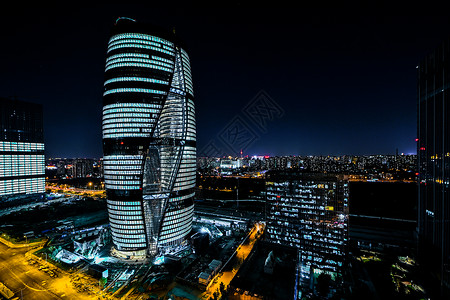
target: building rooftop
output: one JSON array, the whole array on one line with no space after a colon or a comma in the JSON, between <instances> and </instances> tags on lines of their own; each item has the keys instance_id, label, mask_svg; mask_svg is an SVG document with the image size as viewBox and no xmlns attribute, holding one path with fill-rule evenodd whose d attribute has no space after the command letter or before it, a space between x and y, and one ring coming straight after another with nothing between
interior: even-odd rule
<instances>
[{"instance_id":1,"label":"building rooftop","mask_svg":"<svg viewBox=\"0 0 450 300\"><path fill-rule=\"evenodd\" d=\"M294 294L295 280L296 280L295 271L297 252L294 248L262 242L260 242L254 249L231 282L230 285L230 293L239 294L249 294L269 299L292 299ZM273 250L273 255L277 258L274 267L273 274L268 274L264 272L264 266L268 255Z\"/></svg>"}]
</instances>

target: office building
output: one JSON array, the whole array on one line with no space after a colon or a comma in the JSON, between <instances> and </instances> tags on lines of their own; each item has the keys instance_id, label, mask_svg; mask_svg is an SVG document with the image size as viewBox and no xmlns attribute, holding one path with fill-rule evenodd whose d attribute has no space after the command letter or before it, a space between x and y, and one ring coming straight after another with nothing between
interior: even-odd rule
<instances>
[{"instance_id":1,"label":"office building","mask_svg":"<svg viewBox=\"0 0 450 300\"><path fill-rule=\"evenodd\" d=\"M417 93L418 121L417 140L419 196L418 209L419 254L423 263L432 266L437 278L441 278L442 285L450 286L450 197L449 193L450 175L450 105L449 101L450 73L450 63L447 59L450 55L450 41L448 40L422 60L417 67L418 80Z\"/></svg>"},{"instance_id":2,"label":"office building","mask_svg":"<svg viewBox=\"0 0 450 300\"><path fill-rule=\"evenodd\" d=\"M193 89L189 57L174 34L127 18L119 18L113 27L107 50L103 103L103 165L112 237L116 254L120 256L137 256L154 255L164 248L181 244L192 229L194 188L196 183L196 132Z\"/></svg>"},{"instance_id":3,"label":"office building","mask_svg":"<svg viewBox=\"0 0 450 300\"><path fill-rule=\"evenodd\" d=\"M294 172L290 171L271 171L266 174L266 241L276 244L293 247L299 249L299 258L300 282L307 284L313 275L325 271L334 276L341 274L345 263L348 243L348 179L342 175L336 175Z\"/></svg>"},{"instance_id":4,"label":"office building","mask_svg":"<svg viewBox=\"0 0 450 300\"><path fill-rule=\"evenodd\" d=\"M0 98L0 197L4 200L32 196L45 192L45 166L44 149L43 126L43 116L42 105L15 100Z\"/></svg>"},{"instance_id":5,"label":"office building","mask_svg":"<svg viewBox=\"0 0 450 300\"><path fill-rule=\"evenodd\" d=\"M93 159L74 159L72 163L72 170L73 178L83 178L94 175L93 174L93 167L94 163Z\"/></svg>"}]
</instances>

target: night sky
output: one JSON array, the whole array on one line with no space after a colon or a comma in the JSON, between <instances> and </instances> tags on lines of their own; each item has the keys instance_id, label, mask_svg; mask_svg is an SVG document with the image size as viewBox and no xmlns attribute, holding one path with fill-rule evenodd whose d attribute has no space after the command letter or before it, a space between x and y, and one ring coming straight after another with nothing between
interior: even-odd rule
<instances>
[{"instance_id":1,"label":"night sky","mask_svg":"<svg viewBox=\"0 0 450 300\"><path fill-rule=\"evenodd\" d=\"M110 30L118 16L125 16L171 29L175 27L176 33L185 43L191 59L196 105L197 131L197 146L199 154L232 154L243 147L243 155L289 155L394 154L398 147L399 153L415 153L416 120L416 64L450 35L450 22L448 17L354 17L350 18L310 16L292 18L292 14L275 13L270 7L245 7L237 3L222 7L210 7L206 10L194 5L177 6L174 2L170 6L110 5L69 6L61 9L43 6L3 9L1 20L0 97L11 97L44 104L44 129L47 157L102 157L101 116L105 56ZM234 127L241 135L237 140L227 135ZM258 107L264 109L258 119L250 111Z\"/></svg>"}]
</instances>

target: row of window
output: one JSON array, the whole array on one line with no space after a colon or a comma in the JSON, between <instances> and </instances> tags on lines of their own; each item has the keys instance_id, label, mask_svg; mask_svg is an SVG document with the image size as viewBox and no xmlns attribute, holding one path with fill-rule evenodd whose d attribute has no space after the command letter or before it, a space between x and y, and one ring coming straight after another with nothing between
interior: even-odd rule
<instances>
[{"instance_id":1,"label":"row of window","mask_svg":"<svg viewBox=\"0 0 450 300\"><path fill-rule=\"evenodd\" d=\"M180 163L180 168L196 167L196 162L191 160L185 160Z\"/></svg>"},{"instance_id":2,"label":"row of window","mask_svg":"<svg viewBox=\"0 0 450 300\"><path fill-rule=\"evenodd\" d=\"M109 49L117 45L123 44L126 43L136 43L146 45L154 46L159 48L163 48L161 44L152 41L139 39L118 39L120 40L110 41L108 44L108 49Z\"/></svg>"},{"instance_id":3,"label":"row of window","mask_svg":"<svg viewBox=\"0 0 450 300\"><path fill-rule=\"evenodd\" d=\"M122 133L118 134L114 134L104 135L103 138L122 138L135 137L146 138L150 137L150 134L148 133Z\"/></svg>"},{"instance_id":4,"label":"row of window","mask_svg":"<svg viewBox=\"0 0 450 300\"><path fill-rule=\"evenodd\" d=\"M141 206L140 205L136 206L126 205L112 205L108 203L107 207L110 209L118 211L139 211L141 210Z\"/></svg>"},{"instance_id":5,"label":"row of window","mask_svg":"<svg viewBox=\"0 0 450 300\"><path fill-rule=\"evenodd\" d=\"M166 94L166 92L158 90L151 89L135 88L115 88L117 89L113 89L105 91L103 95L105 96L106 95L116 93L131 93L129 92L136 93L142 93L161 94Z\"/></svg>"},{"instance_id":6,"label":"row of window","mask_svg":"<svg viewBox=\"0 0 450 300\"><path fill-rule=\"evenodd\" d=\"M142 161L143 157L142 155L107 155L109 156L104 156L103 159L104 162L109 161L126 161L132 163L137 163L141 161Z\"/></svg>"},{"instance_id":7,"label":"row of window","mask_svg":"<svg viewBox=\"0 0 450 300\"><path fill-rule=\"evenodd\" d=\"M107 189L116 190L138 190L140 189L140 185L137 180L136 183L132 184L128 183L129 182L123 183L123 181L113 181L113 183L109 183L108 180L105 180L105 186Z\"/></svg>"},{"instance_id":8,"label":"row of window","mask_svg":"<svg viewBox=\"0 0 450 300\"><path fill-rule=\"evenodd\" d=\"M8 161L12 161L23 164L38 163L43 163L45 162L44 155L24 154L0 154L0 162Z\"/></svg>"},{"instance_id":9,"label":"row of window","mask_svg":"<svg viewBox=\"0 0 450 300\"><path fill-rule=\"evenodd\" d=\"M106 135L112 133L130 132L141 132L140 128L128 127L124 127L126 128L119 128L107 129L103 129L103 135Z\"/></svg>"},{"instance_id":10,"label":"row of window","mask_svg":"<svg viewBox=\"0 0 450 300\"><path fill-rule=\"evenodd\" d=\"M105 81L104 85L117 82L136 82L155 83L167 85L169 83L166 81L153 78L139 77L117 77Z\"/></svg>"},{"instance_id":11,"label":"row of window","mask_svg":"<svg viewBox=\"0 0 450 300\"><path fill-rule=\"evenodd\" d=\"M191 206L180 209L169 211L166 212L162 228L164 228L168 226L169 225L181 222L187 218L191 218L193 217L194 209L194 205L191 205Z\"/></svg>"},{"instance_id":12,"label":"row of window","mask_svg":"<svg viewBox=\"0 0 450 300\"><path fill-rule=\"evenodd\" d=\"M102 128L105 129L122 127L127 128L133 127L142 128L149 128L154 126L155 125L151 122L147 123L142 123L136 122L130 123L116 122L118 123L107 124L103 124ZM154 121L152 120L150 119L150 121Z\"/></svg>"},{"instance_id":13,"label":"row of window","mask_svg":"<svg viewBox=\"0 0 450 300\"><path fill-rule=\"evenodd\" d=\"M129 232L131 233L124 233L126 234L119 233L112 231L112 234L115 239L120 238L125 238L140 237L145 236L142 231L137 233Z\"/></svg>"},{"instance_id":14,"label":"row of window","mask_svg":"<svg viewBox=\"0 0 450 300\"><path fill-rule=\"evenodd\" d=\"M176 230L173 230L181 227L185 225L185 224L192 223L193 217L193 213L191 214L184 215L181 217L173 220L167 221L165 221L162 228L162 233L167 233L168 231L173 232Z\"/></svg>"},{"instance_id":15,"label":"row of window","mask_svg":"<svg viewBox=\"0 0 450 300\"><path fill-rule=\"evenodd\" d=\"M115 165L110 164L112 165L107 165L103 167L104 171L112 171L129 170L141 170L141 165L123 165L119 166Z\"/></svg>"},{"instance_id":16,"label":"row of window","mask_svg":"<svg viewBox=\"0 0 450 300\"><path fill-rule=\"evenodd\" d=\"M194 183L194 184L196 183L196 179L195 176L187 176L184 174L180 174L177 177L176 181L175 186L185 185ZM192 178L193 177L195 178Z\"/></svg>"},{"instance_id":17,"label":"row of window","mask_svg":"<svg viewBox=\"0 0 450 300\"><path fill-rule=\"evenodd\" d=\"M110 221L111 227L126 228L140 228L143 226L143 222L142 218L138 219L132 219L134 220L126 219L122 219L110 219Z\"/></svg>"},{"instance_id":18,"label":"row of window","mask_svg":"<svg viewBox=\"0 0 450 300\"><path fill-rule=\"evenodd\" d=\"M127 160L120 161L122 160L118 160L116 161L109 161L105 164L104 162L104 169L115 170L134 170L141 169L142 164L142 160L135 160L131 161Z\"/></svg>"},{"instance_id":19,"label":"row of window","mask_svg":"<svg viewBox=\"0 0 450 300\"><path fill-rule=\"evenodd\" d=\"M179 191L189 189L191 188L195 188L196 183L195 182L193 183L188 185L184 184L180 184L179 186L176 186L172 189L175 191Z\"/></svg>"},{"instance_id":20,"label":"row of window","mask_svg":"<svg viewBox=\"0 0 450 300\"><path fill-rule=\"evenodd\" d=\"M180 201L194 197L195 193L193 193L183 196L176 197L172 198L169 199L169 202L176 202Z\"/></svg>"},{"instance_id":21,"label":"row of window","mask_svg":"<svg viewBox=\"0 0 450 300\"><path fill-rule=\"evenodd\" d=\"M154 69L165 71L171 73L172 71L171 69L154 64L145 63L133 62L129 62L125 63L112 63L105 68L105 72L111 69L117 68L128 67L138 67Z\"/></svg>"},{"instance_id":22,"label":"row of window","mask_svg":"<svg viewBox=\"0 0 450 300\"><path fill-rule=\"evenodd\" d=\"M119 58L115 58L110 60L106 63L106 69L108 69L108 67L118 63L126 63L124 64L133 63L142 63L165 67L171 70L172 66L173 65L157 60L155 60L147 58L127 57L123 57Z\"/></svg>"},{"instance_id":23,"label":"row of window","mask_svg":"<svg viewBox=\"0 0 450 300\"><path fill-rule=\"evenodd\" d=\"M172 51L171 51L153 46L140 44L134 43L128 43L124 44L119 44L108 48L107 53L108 53L111 51L122 48L135 48L142 49L153 50L161 52L172 56L174 55Z\"/></svg>"},{"instance_id":24,"label":"row of window","mask_svg":"<svg viewBox=\"0 0 450 300\"><path fill-rule=\"evenodd\" d=\"M171 225L167 226L167 227L162 229L161 232L160 236L165 237L170 237L172 233L173 235L178 234L181 232L183 232L187 229L185 228L190 228L192 225L192 221L193 217L189 217L191 218L187 218L181 222Z\"/></svg>"},{"instance_id":25,"label":"row of window","mask_svg":"<svg viewBox=\"0 0 450 300\"><path fill-rule=\"evenodd\" d=\"M115 173L114 173L111 175L105 176L107 177L109 181L114 180L122 180L123 183L124 181L125 180L139 180L139 174L135 173L131 175L118 175Z\"/></svg>"},{"instance_id":26,"label":"row of window","mask_svg":"<svg viewBox=\"0 0 450 300\"><path fill-rule=\"evenodd\" d=\"M179 171L177 176L176 181L177 182L181 184L183 182L186 184L191 184L193 180L194 183L196 178L195 173L191 172L183 172Z\"/></svg>"},{"instance_id":27,"label":"row of window","mask_svg":"<svg viewBox=\"0 0 450 300\"><path fill-rule=\"evenodd\" d=\"M112 60L117 58L130 57L145 58L149 58L149 56L148 54L140 53L120 53L108 57L106 61L107 62L111 61Z\"/></svg>"},{"instance_id":28,"label":"row of window","mask_svg":"<svg viewBox=\"0 0 450 300\"><path fill-rule=\"evenodd\" d=\"M187 72L190 76L191 75L191 71L190 64L189 60L185 58L183 58L182 61L183 66L183 70Z\"/></svg>"},{"instance_id":29,"label":"row of window","mask_svg":"<svg viewBox=\"0 0 450 300\"><path fill-rule=\"evenodd\" d=\"M181 166L180 164L179 172L182 173L194 173L193 177L194 175L195 177L195 173L197 169L196 166L188 166L190 167L186 166L182 167Z\"/></svg>"},{"instance_id":30,"label":"row of window","mask_svg":"<svg viewBox=\"0 0 450 300\"><path fill-rule=\"evenodd\" d=\"M45 172L43 166L27 166L27 168L19 168L16 166L11 167L7 165L4 165L0 164L0 180L4 177L26 176L31 175L40 175L44 176Z\"/></svg>"},{"instance_id":31,"label":"row of window","mask_svg":"<svg viewBox=\"0 0 450 300\"><path fill-rule=\"evenodd\" d=\"M190 222L189 224L185 224L187 225L182 228L181 227L179 232L178 232L160 236L159 241L161 244L168 243L172 241L180 239L184 237L191 231L192 225Z\"/></svg>"},{"instance_id":32,"label":"row of window","mask_svg":"<svg viewBox=\"0 0 450 300\"><path fill-rule=\"evenodd\" d=\"M112 126L108 126L113 128L111 129L103 129L103 134L106 135L112 133L118 133L141 132L151 132L151 130L145 130L145 128L143 127L153 127L153 124L142 124L147 126L132 127L127 127L119 128Z\"/></svg>"},{"instance_id":33,"label":"row of window","mask_svg":"<svg viewBox=\"0 0 450 300\"><path fill-rule=\"evenodd\" d=\"M160 43L158 43L144 39L139 39L133 38L131 39L119 39L114 41L110 41L108 45L108 52L114 50L113 48L116 46L119 46L123 44L137 44L149 46L156 48L159 50L166 50L171 53L174 53L173 48L174 47L169 47Z\"/></svg>"},{"instance_id":34,"label":"row of window","mask_svg":"<svg viewBox=\"0 0 450 300\"><path fill-rule=\"evenodd\" d=\"M40 150L44 150L44 144L42 143L36 143L20 142L16 142L0 141L0 152L5 151L22 151L26 152Z\"/></svg>"},{"instance_id":35,"label":"row of window","mask_svg":"<svg viewBox=\"0 0 450 300\"><path fill-rule=\"evenodd\" d=\"M114 210L110 208L109 207L108 212L111 217L112 215L119 216L141 216L142 212L141 212L140 208L136 210L137 209L129 210Z\"/></svg>"},{"instance_id":36,"label":"row of window","mask_svg":"<svg viewBox=\"0 0 450 300\"><path fill-rule=\"evenodd\" d=\"M123 103L117 103L105 105L103 108L103 111L115 108L123 108L127 107L138 108L153 108L160 109L162 106L160 104L144 103L125 102ZM135 110L129 110L132 111L137 111Z\"/></svg>"},{"instance_id":37,"label":"row of window","mask_svg":"<svg viewBox=\"0 0 450 300\"><path fill-rule=\"evenodd\" d=\"M141 201L119 201L109 200L108 198L107 203L107 204L116 205L133 205L137 206L138 205L140 206Z\"/></svg>"},{"instance_id":38,"label":"row of window","mask_svg":"<svg viewBox=\"0 0 450 300\"><path fill-rule=\"evenodd\" d=\"M157 56L153 56L152 54L151 58L157 60L168 63L169 63L172 67L174 63L173 60L168 59Z\"/></svg>"},{"instance_id":39,"label":"row of window","mask_svg":"<svg viewBox=\"0 0 450 300\"><path fill-rule=\"evenodd\" d=\"M181 48L180 50L182 57L189 61L189 57L186 51L185 50Z\"/></svg>"},{"instance_id":40,"label":"row of window","mask_svg":"<svg viewBox=\"0 0 450 300\"><path fill-rule=\"evenodd\" d=\"M18 176L35 175L44 175L45 171L45 166L44 155L8 155L0 154L0 177Z\"/></svg>"},{"instance_id":41,"label":"row of window","mask_svg":"<svg viewBox=\"0 0 450 300\"><path fill-rule=\"evenodd\" d=\"M104 170L104 175L112 175L107 177L112 178L114 178L111 176L122 175L139 175L141 174L140 169L136 169L138 170L129 171L131 170Z\"/></svg>"},{"instance_id":42,"label":"row of window","mask_svg":"<svg viewBox=\"0 0 450 300\"><path fill-rule=\"evenodd\" d=\"M103 138L117 138L136 137L143 137L147 138L150 137L150 132L151 134L152 130L151 128L145 128L139 131L142 133L131 133L128 131L117 133L114 131L105 133L104 131L103 135Z\"/></svg>"},{"instance_id":43,"label":"row of window","mask_svg":"<svg viewBox=\"0 0 450 300\"><path fill-rule=\"evenodd\" d=\"M117 40L130 38L147 40L157 42L173 47L173 43L167 40L163 39L162 38L146 34L138 33L122 33L115 35L110 38L109 43L113 42Z\"/></svg>"},{"instance_id":44,"label":"row of window","mask_svg":"<svg viewBox=\"0 0 450 300\"><path fill-rule=\"evenodd\" d=\"M128 225L117 224L111 223L111 231L113 235L117 232L117 233L122 234L126 233L131 234L142 234L144 231L144 227L143 223L141 224L136 225L126 224Z\"/></svg>"},{"instance_id":45,"label":"row of window","mask_svg":"<svg viewBox=\"0 0 450 300\"><path fill-rule=\"evenodd\" d=\"M111 228L112 230L112 232L118 233L122 233L122 234L126 233L131 234L143 234L144 232L144 228L143 224L138 224L140 225L128 226L118 225Z\"/></svg>"},{"instance_id":46,"label":"row of window","mask_svg":"<svg viewBox=\"0 0 450 300\"><path fill-rule=\"evenodd\" d=\"M140 236L129 236L129 238L117 238L113 235L112 237L114 242L119 242L126 243L127 245L139 243L145 243L146 241L145 235ZM144 246L147 244L143 244ZM135 244L134 246L136 246Z\"/></svg>"},{"instance_id":47,"label":"row of window","mask_svg":"<svg viewBox=\"0 0 450 300\"><path fill-rule=\"evenodd\" d=\"M196 141L196 135L191 133L188 133L186 137L186 140L192 141Z\"/></svg>"},{"instance_id":48,"label":"row of window","mask_svg":"<svg viewBox=\"0 0 450 300\"><path fill-rule=\"evenodd\" d=\"M114 123L121 124L125 123L124 125L128 123L134 124L135 123L155 123L156 121L155 119L151 118L108 118L110 119L105 119L103 122L103 124L109 124Z\"/></svg>"},{"instance_id":49,"label":"row of window","mask_svg":"<svg viewBox=\"0 0 450 300\"><path fill-rule=\"evenodd\" d=\"M32 178L20 179L4 180L0 180L0 195L6 195L23 193L28 194L37 193L41 193L45 192L45 177L39 178Z\"/></svg>"},{"instance_id":50,"label":"row of window","mask_svg":"<svg viewBox=\"0 0 450 300\"><path fill-rule=\"evenodd\" d=\"M114 219L115 220L124 220L128 221L133 220L142 220L142 216L141 214L127 215L120 215L114 214L109 211L108 212L110 220Z\"/></svg>"},{"instance_id":51,"label":"row of window","mask_svg":"<svg viewBox=\"0 0 450 300\"><path fill-rule=\"evenodd\" d=\"M103 118L103 122L105 123L106 121L115 122L119 122L116 120L120 120L122 118L129 118L133 119L144 118L144 120L148 120L145 122L154 122L157 117L157 112L153 113L142 113L138 112L118 113L111 113L107 112L109 113L104 113Z\"/></svg>"}]
</instances>

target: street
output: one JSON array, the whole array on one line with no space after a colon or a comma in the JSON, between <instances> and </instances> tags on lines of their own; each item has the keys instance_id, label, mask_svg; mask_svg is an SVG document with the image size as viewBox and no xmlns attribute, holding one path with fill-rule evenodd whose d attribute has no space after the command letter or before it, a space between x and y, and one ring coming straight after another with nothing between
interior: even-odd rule
<instances>
[{"instance_id":1,"label":"street","mask_svg":"<svg viewBox=\"0 0 450 300\"><path fill-rule=\"evenodd\" d=\"M47 273L39 269L40 265L46 265L45 260L41 260L31 255L31 250L27 256L28 247L18 248L10 248L0 242L0 281L4 284L20 299L34 299L38 300L47 299L93 299L86 293L80 293L73 287L68 274L64 274L57 272L58 276L53 278ZM25 256L34 258L37 262L31 265Z\"/></svg>"},{"instance_id":2,"label":"street","mask_svg":"<svg viewBox=\"0 0 450 300\"><path fill-rule=\"evenodd\" d=\"M221 273L214 277L208 285L206 291L202 295L202 299L206 299L210 297L214 292L219 290L220 285L222 282L226 289L237 272L242 264L248 256L253 248L254 245L260 236L257 236L258 231L262 232L265 228L265 224L261 223L256 223L250 232L248 238L248 242L239 246L236 250L236 254L238 261L233 267L232 271L225 271Z\"/></svg>"}]
</instances>

